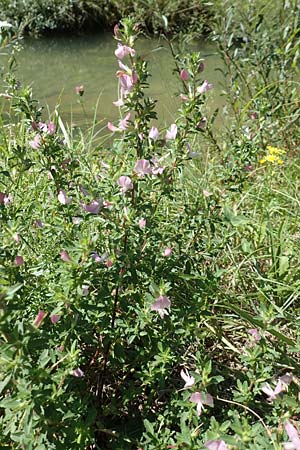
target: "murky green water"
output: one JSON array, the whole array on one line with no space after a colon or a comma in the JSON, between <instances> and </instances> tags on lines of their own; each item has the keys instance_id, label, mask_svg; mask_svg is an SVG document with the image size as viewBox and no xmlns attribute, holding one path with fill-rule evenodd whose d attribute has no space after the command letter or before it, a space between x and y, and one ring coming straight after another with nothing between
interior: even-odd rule
<instances>
[{"instance_id":1,"label":"murky green water","mask_svg":"<svg viewBox=\"0 0 300 450\"><path fill-rule=\"evenodd\" d=\"M59 103L63 117L74 125L87 125L91 123L95 113L97 122L105 124L109 120L116 119L119 114L118 109L112 103L117 97L117 81L115 74L118 67L114 51L116 47L116 42L109 33L97 35L47 38L36 40L24 40L23 49L18 55L18 75L22 83L32 84L34 95L51 113ZM169 124L173 119L179 103L177 95L179 84L172 72L174 65L166 45L162 41L142 39L137 46L138 52L149 61L151 74L149 94L158 101L159 124ZM214 89L209 95L209 108L213 109L220 102L219 73L215 70L220 64L214 48L211 44L197 43L192 48L200 51L205 59L205 70L203 77L214 84ZM80 105L79 98L75 91L75 86L84 84L85 92L83 98L84 108ZM99 101L97 111L95 111L98 97ZM156 49L163 46L161 50Z\"/></svg>"}]
</instances>

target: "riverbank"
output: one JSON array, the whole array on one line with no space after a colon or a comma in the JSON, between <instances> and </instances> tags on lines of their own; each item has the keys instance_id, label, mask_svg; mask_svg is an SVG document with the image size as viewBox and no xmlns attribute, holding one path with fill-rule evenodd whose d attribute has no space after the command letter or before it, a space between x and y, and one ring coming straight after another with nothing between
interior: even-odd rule
<instances>
[{"instance_id":1,"label":"riverbank","mask_svg":"<svg viewBox=\"0 0 300 450\"><path fill-rule=\"evenodd\" d=\"M165 2L146 0L139 0L134 2L110 0L63 0L59 1L53 0L46 1L28 0L21 2L12 2L8 0L0 0L0 20L7 20L19 28L24 34L39 35L54 32L84 32L93 28L98 31L110 30L122 17L134 17L135 22L148 33L155 34L166 29L170 32L187 31L195 30L200 34L204 35L210 30L212 13L206 2L197 0L191 2L187 0L169 0Z\"/></svg>"}]
</instances>

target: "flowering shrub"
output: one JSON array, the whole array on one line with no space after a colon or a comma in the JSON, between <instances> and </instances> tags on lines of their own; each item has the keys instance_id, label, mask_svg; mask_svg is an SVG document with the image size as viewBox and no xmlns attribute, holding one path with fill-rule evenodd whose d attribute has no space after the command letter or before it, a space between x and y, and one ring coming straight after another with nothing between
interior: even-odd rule
<instances>
[{"instance_id":1,"label":"flowering shrub","mask_svg":"<svg viewBox=\"0 0 300 450\"><path fill-rule=\"evenodd\" d=\"M147 63L134 49L139 28L130 20L125 20L115 28L118 97L114 103L121 113L117 124L107 123L112 145L92 148L70 137L57 110L48 121L43 121L39 107L32 99L30 88L21 88L12 74L7 78L6 100L10 105L13 124L1 122L0 231L1 235L0 298L0 441L3 448L28 449L164 449L168 448L211 449L264 449L300 446L297 425L299 386L298 374L299 328L287 310L297 299L298 285L292 243L283 233L284 225L268 227L258 207L263 188L271 200L266 206L271 217L274 193L263 177L245 193L232 189L232 182L226 183L216 155L223 159L221 143L216 140L206 101L213 87L205 77L204 63L199 53L178 55L171 44L182 103L175 120L164 128L158 126L154 100L146 96L149 75ZM298 226L293 215L288 218L292 237ZM255 145L245 146L254 163ZM250 184L250 174L242 182Z\"/></svg>"}]
</instances>

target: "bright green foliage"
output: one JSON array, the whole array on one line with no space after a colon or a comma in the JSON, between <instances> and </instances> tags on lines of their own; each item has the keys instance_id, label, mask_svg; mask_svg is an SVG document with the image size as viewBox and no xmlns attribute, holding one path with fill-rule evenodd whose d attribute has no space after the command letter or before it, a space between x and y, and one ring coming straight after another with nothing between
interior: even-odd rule
<instances>
[{"instance_id":1,"label":"bright green foliage","mask_svg":"<svg viewBox=\"0 0 300 450\"><path fill-rule=\"evenodd\" d=\"M28 87L20 88L12 72L7 76L0 134L1 165L0 176L0 441L2 448L25 449L123 449L164 450L168 448L199 450L210 440L223 440L230 450L280 450L289 439L284 430L287 419L296 426L299 413L299 228L298 158L295 152L298 135L292 119L298 120L292 84L295 68L288 51L273 61L272 78L278 87L283 68L287 102L282 92L262 88L262 79L269 76L262 65L251 79L256 54L251 46L252 41L268 56L271 38L264 49L265 32L253 32L245 44L221 39L231 27L236 31L240 27L229 7L216 29L219 50L225 61L236 52L241 52L240 66L228 64L225 79L227 106L232 112L217 130L218 111L209 115L209 80L205 81L201 54L178 53L170 41L182 102L176 121L155 133L155 102L146 95L149 78L147 62L133 52L138 29L131 20L124 20L116 35L123 64L118 73L121 123L109 125L114 137L103 136L103 145L93 146L90 130L74 139L56 110L46 122ZM267 165L259 162L266 154L267 147L285 150L282 164ZM296 10L291 6L284 9L287 25ZM280 33L274 33L273 48L279 49ZM283 130L288 113L292 126ZM296 19L289 35L297 35ZM245 79L252 94L245 92ZM194 399L205 399L202 405Z\"/></svg>"}]
</instances>

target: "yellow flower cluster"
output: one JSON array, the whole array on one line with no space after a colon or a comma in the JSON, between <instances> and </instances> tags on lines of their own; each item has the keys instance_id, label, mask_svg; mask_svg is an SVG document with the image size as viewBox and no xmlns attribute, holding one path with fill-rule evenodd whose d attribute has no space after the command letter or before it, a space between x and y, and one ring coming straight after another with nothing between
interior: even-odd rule
<instances>
[{"instance_id":1,"label":"yellow flower cluster","mask_svg":"<svg viewBox=\"0 0 300 450\"><path fill-rule=\"evenodd\" d=\"M274 147L270 146L267 146L267 151L268 151L265 157L258 162L261 164L265 164L263 163L269 162L273 164L282 165L283 163L283 161L280 156L286 153L284 150Z\"/></svg>"}]
</instances>

